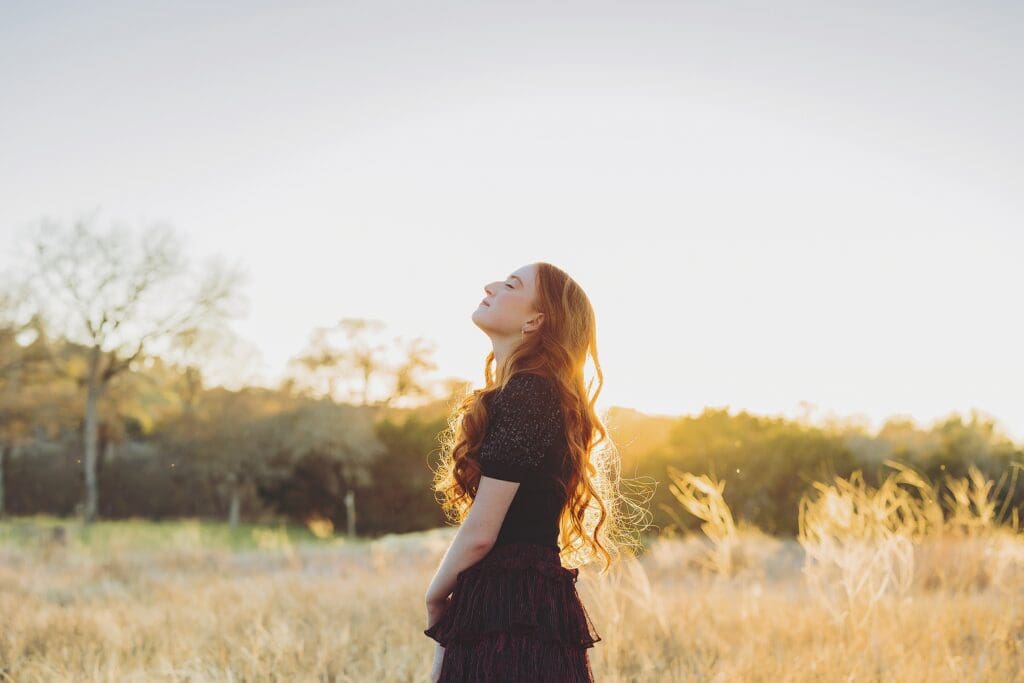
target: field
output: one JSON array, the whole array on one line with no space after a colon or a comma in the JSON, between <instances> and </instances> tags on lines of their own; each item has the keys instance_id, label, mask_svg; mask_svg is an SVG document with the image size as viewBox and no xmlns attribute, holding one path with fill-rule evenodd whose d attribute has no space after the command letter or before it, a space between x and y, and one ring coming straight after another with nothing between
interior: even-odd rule
<instances>
[{"instance_id":1,"label":"field","mask_svg":"<svg viewBox=\"0 0 1024 683\"><path fill-rule=\"evenodd\" d=\"M674 480L680 504L706 520L703 536L645 538L646 553L600 578L590 566L582 569L577 588L603 639L589 652L598 681L1024 681L1024 537L1014 527L996 523L983 479L950 490L946 520L923 500L917 507L898 480L873 492L853 480L824 488L801 509L801 537L779 540L733 522L714 481L682 474ZM240 526L234 533L221 524L194 522L101 522L86 531L74 520L19 518L0 522L0 681L426 681L434 643L424 635L422 596L453 529L354 542L301 528Z\"/></svg>"}]
</instances>

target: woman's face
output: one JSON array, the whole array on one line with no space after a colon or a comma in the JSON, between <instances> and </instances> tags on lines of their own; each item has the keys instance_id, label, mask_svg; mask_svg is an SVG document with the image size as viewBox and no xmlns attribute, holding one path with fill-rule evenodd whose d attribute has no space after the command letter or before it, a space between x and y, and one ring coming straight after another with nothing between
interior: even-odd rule
<instances>
[{"instance_id":1,"label":"woman's face","mask_svg":"<svg viewBox=\"0 0 1024 683\"><path fill-rule=\"evenodd\" d=\"M520 337L524 328L530 333L539 322L542 316L534 309L536 267L531 263L514 271L504 280L490 283L484 286L485 295L474 312L472 317L474 322L484 331L495 335Z\"/></svg>"}]
</instances>

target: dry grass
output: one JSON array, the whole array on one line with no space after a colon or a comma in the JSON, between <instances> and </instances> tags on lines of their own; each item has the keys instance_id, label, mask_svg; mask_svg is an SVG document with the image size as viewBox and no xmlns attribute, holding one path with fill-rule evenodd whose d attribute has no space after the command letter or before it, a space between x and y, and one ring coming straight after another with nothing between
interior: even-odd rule
<instances>
[{"instance_id":1,"label":"dry grass","mask_svg":"<svg viewBox=\"0 0 1024 683\"><path fill-rule=\"evenodd\" d=\"M1001 523L991 484L974 472L967 479L947 481L941 492L908 470L900 469L875 491L858 476L821 485L800 503L800 538L778 540L734 521L721 496L724 483L683 473L674 474L674 491L683 508L705 520L702 536L652 539L643 558L625 561L600 581L590 567L582 569L578 589L604 640L589 652L598 681L1024 681L1024 540L1013 522ZM0 525L0 652L1 681L426 681L434 642L423 636L422 594L451 536L451 529L351 544L280 529L248 529L245 542L214 540L196 524L147 524L139 522L82 542L73 526L64 543L37 525Z\"/></svg>"}]
</instances>

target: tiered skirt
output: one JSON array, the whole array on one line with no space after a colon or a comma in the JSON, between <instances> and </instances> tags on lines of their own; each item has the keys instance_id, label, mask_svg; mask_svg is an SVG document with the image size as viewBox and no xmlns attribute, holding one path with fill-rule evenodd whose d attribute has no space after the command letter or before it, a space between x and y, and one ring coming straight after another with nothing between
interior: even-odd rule
<instances>
[{"instance_id":1,"label":"tiered skirt","mask_svg":"<svg viewBox=\"0 0 1024 683\"><path fill-rule=\"evenodd\" d=\"M562 567L557 548L529 543L511 543L495 546L478 562L459 573L448 607L442 617L423 632L445 647L439 683L591 683L594 679L586 650L601 640L577 593L576 586L579 570Z\"/></svg>"}]
</instances>

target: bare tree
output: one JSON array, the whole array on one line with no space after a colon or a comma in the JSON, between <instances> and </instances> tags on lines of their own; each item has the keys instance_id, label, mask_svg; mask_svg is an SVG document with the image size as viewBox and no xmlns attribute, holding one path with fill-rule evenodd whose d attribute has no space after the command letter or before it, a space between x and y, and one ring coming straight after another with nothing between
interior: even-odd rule
<instances>
[{"instance_id":1,"label":"bare tree","mask_svg":"<svg viewBox=\"0 0 1024 683\"><path fill-rule=\"evenodd\" d=\"M380 356L386 348L384 344L373 342L369 336L386 328L382 321L357 318L344 318L332 327L318 328L314 331L305 350L289 362L292 372L292 380L312 396L325 396L337 401L337 385L339 380L350 378L359 385L357 392L360 405L369 405L369 388L373 377L385 371L386 365ZM339 336L343 337L339 342L334 340Z\"/></svg>"},{"instance_id":2,"label":"bare tree","mask_svg":"<svg viewBox=\"0 0 1024 683\"><path fill-rule=\"evenodd\" d=\"M89 348L85 368L63 367L63 371L73 375L85 391L84 420L83 426L85 491L83 518L88 523L96 519L98 512L98 491L96 471L98 443L98 404L112 380L127 369L151 347L169 347L189 331L221 324L235 313L238 273L215 262L193 274L174 232L159 224L133 234L115 227L103 232L91 226L88 219L77 219L68 228L46 218L30 239L31 271L40 310L65 337Z\"/></svg>"},{"instance_id":3,"label":"bare tree","mask_svg":"<svg viewBox=\"0 0 1024 683\"><path fill-rule=\"evenodd\" d=\"M436 350L436 345L428 342L419 336L407 341L400 337L395 339L396 346L400 349L402 355L400 360L393 371L393 387L391 393L380 403L384 406L388 406L395 400L405 397L430 396L431 392L421 377L422 372L437 370L437 365L430 359L430 355Z\"/></svg>"},{"instance_id":4,"label":"bare tree","mask_svg":"<svg viewBox=\"0 0 1024 683\"><path fill-rule=\"evenodd\" d=\"M256 368L260 358L259 350L244 341L231 329L188 329L175 337L173 349L160 355L164 360L179 373L176 389L182 411L187 413L195 410L197 400L204 389L213 385L236 389L256 384Z\"/></svg>"},{"instance_id":5,"label":"bare tree","mask_svg":"<svg viewBox=\"0 0 1024 683\"><path fill-rule=\"evenodd\" d=\"M343 363L355 374L359 376L361 383L361 398L360 405L369 405L369 387L373 376L381 372L386 367L379 357L385 346L378 343L372 343L368 338L372 333L379 332L385 328L382 321L357 318L346 318L339 321L338 327L343 333L346 339L346 344L343 356Z\"/></svg>"},{"instance_id":6,"label":"bare tree","mask_svg":"<svg viewBox=\"0 0 1024 683\"><path fill-rule=\"evenodd\" d=\"M312 395L320 395L335 399L337 382L344 357L343 350L331 341L332 328L319 327L314 329L307 346L300 354L289 361L292 383L305 390Z\"/></svg>"},{"instance_id":7,"label":"bare tree","mask_svg":"<svg viewBox=\"0 0 1024 683\"><path fill-rule=\"evenodd\" d=\"M291 373L290 384L303 389L311 396L338 399L338 381L347 380L356 389L350 393L359 405L387 407L396 399L408 396L426 396L431 394L421 377L423 372L437 368L429 358L436 348L420 337L409 340L402 337L394 337L390 350L400 358L395 363L389 363L384 354L390 349L387 344L374 340L374 336L386 327L382 321L357 318L344 318L332 327L315 328L306 349L289 362ZM371 401L370 389L374 379L379 377L391 385L388 393L379 400Z\"/></svg>"}]
</instances>

